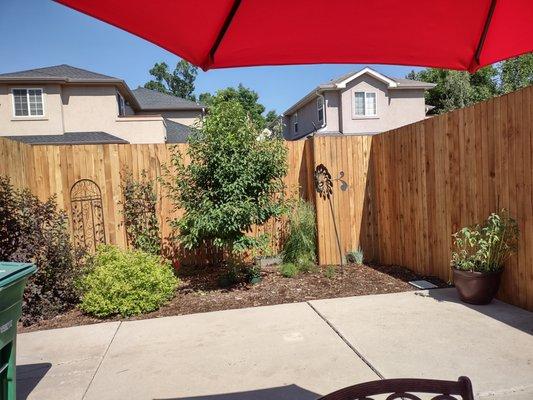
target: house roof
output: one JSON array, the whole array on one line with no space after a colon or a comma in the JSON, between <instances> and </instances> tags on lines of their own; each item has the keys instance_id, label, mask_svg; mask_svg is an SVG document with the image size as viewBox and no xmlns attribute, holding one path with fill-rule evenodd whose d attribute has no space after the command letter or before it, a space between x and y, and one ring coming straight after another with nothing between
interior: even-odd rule
<instances>
[{"instance_id":1,"label":"house roof","mask_svg":"<svg viewBox=\"0 0 533 400\"><path fill-rule=\"evenodd\" d=\"M14 136L6 136L10 139L27 144L36 145L72 145L95 144L128 144L129 142L125 140L104 132L96 131L98 132L67 132L63 134L55 135L36 135Z\"/></svg>"},{"instance_id":2,"label":"house roof","mask_svg":"<svg viewBox=\"0 0 533 400\"><path fill-rule=\"evenodd\" d=\"M89 80L96 80L100 82L106 80L114 82L121 79L97 73L65 64L61 64L61 65L32 69L21 71L0 74L0 79L5 78L39 79L47 79L56 78L73 81L80 80L86 81Z\"/></svg>"},{"instance_id":3,"label":"house roof","mask_svg":"<svg viewBox=\"0 0 533 400\"><path fill-rule=\"evenodd\" d=\"M159 91L149 89L142 87L132 90L132 91L138 102L142 110L174 110L178 109L183 110L200 110L206 107L205 105L185 99L175 96L159 92Z\"/></svg>"},{"instance_id":4,"label":"house roof","mask_svg":"<svg viewBox=\"0 0 533 400\"><path fill-rule=\"evenodd\" d=\"M173 121L166 118L164 118L164 121L166 129L166 143L187 143L187 139L193 132L193 128Z\"/></svg>"},{"instance_id":5,"label":"house roof","mask_svg":"<svg viewBox=\"0 0 533 400\"><path fill-rule=\"evenodd\" d=\"M305 104L317 97L318 93L328 90L340 90L346 87L346 84L351 81L362 75L367 74L387 84L388 88L396 90L407 89L432 89L436 84L402 78L395 78L384 75L368 67L366 67L358 71L345 74L328 82L319 85L305 96L284 112L284 115L289 115L291 114Z\"/></svg>"}]
</instances>

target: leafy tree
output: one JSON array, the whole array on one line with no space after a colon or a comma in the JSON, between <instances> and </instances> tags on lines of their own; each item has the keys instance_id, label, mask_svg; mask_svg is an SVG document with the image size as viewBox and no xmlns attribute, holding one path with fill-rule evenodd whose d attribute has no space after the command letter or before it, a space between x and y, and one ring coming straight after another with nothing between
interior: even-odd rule
<instances>
[{"instance_id":1,"label":"leafy tree","mask_svg":"<svg viewBox=\"0 0 533 400\"><path fill-rule=\"evenodd\" d=\"M165 62L157 63L154 66L149 72L155 78L145 84L144 87L149 89L156 90L163 93L172 95L191 100L196 101L195 95L193 94L195 87L194 83L197 76L197 72L198 68L185 60L180 60L177 64L173 72L171 73L168 66Z\"/></svg>"},{"instance_id":2,"label":"leafy tree","mask_svg":"<svg viewBox=\"0 0 533 400\"><path fill-rule=\"evenodd\" d=\"M438 86L430 90L426 91L426 103L435 107L434 112L439 113L447 112L455 109L468 106L477 102L485 100L492 97L498 93L497 82L496 84L497 69L491 66L478 70L474 75L467 72L430 68L418 72L412 71L405 77L411 79L434 83Z\"/></svg>"},{"instance_id":3,"label":"leafy tree","mask_svg":"<svg viewBox=\"0 0 533 400\"><path fill-rule=\"evenodd\" d=\"M286 157L286 148L280 140L257 140L258 132L241 103L235 99L220 101L224 94L217 94L200 130L195 131L189 139L187 155L190 160L188 166L184 162L184 156L177 150L173 153L170 167L167 171L164 183L175 206L184 210L183 217L171 221L171 225L176 229L178 241L187 249L197 248L205 243L210 243L233 254L237 254L250 249L256 249L264 242L259 238L255 238L247 235L253 225L262 225L272 217L280 216L285 208L282 196L283 186L282 179L287 172Z\"/></svg>"},{"instance_id":4,"label":"leafy tree","mask_svg":"<svg viewBox=\"0 0 533 400\"><path fill-rule=\"evenodd\" d=\"M281 119L281 116L277 114L276 110L271 110L266 114L265 119L265 124L267 128L268 129L272 132L272 136L280 138L284 137L283 136L283 127Z\"/></svg>"},{"instance_id":5,"label":"leafy tree","mask_svg":"<svg viewBox=\"0 0 533 400\"><path fill-rule=\"evenodd\" d=\"M533 84L533 53L529 53L524 55L501 62L499 66L501 90L504 94Z\"/></svg>"},{"instance_id":6,"label":"leafy tree","mask_svg":"<svg viewBox=\"0 0 533 400\"><path fill-rule=\"evenodd\" d=\"M266 127L266 120L263 115L265 108L259 101L259 94L253 90L248 88L241 84L239 84L236 88L230 87L217 91L215 95L212 95L208 93L202 93L200 96L200 100L209 107L214 107L221 103L232 101L237 101L248 115L256 129L262 129Z\"/></svg>"}]
</instances>

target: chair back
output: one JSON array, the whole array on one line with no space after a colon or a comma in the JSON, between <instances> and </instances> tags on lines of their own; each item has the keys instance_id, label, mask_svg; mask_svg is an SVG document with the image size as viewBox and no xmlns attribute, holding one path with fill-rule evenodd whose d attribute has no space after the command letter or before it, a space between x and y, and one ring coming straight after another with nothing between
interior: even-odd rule
<instances>
[{"instance_id":1,"label":"chair back","mask_svg":"<svg viewBox=\"0 0 533 400\"><path fill-rule=\"evenodd\" d=\"M370 396L389 394L386 400L398 400L402 399L417 400L422 400L414 393L436 394L431 400L474 400L474 396L470 379L466 377L461 377L456 381L450 381L426 379L389 379L373 381L360 384L344 388L320 398L319 400L373 400Z\"/></svg>"}]
</instances>

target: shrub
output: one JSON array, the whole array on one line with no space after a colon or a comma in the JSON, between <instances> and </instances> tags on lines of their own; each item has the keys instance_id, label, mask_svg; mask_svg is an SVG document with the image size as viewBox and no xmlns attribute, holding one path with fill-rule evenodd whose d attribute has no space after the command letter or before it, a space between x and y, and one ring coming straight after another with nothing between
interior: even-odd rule
<instances>
[{"instance_id":1,"label":"shrub","mask_svg":"<svg viewBox=\"0 0 533 400\"><path fill-rule=\"evenodd\" d=\"M197 248L204 244L212 244L217 247L225 249L230 254L239 254L259 246L262 242L248 234L254 225L262 225L271 218L281 215L284 211L283 188L282 178L286 175L286 149L281 140L258 140L258 133L240 103L234 100L214 103L200 130L196 130L189 138L187 153L190 163L185 165L184 158L176 148L171 158L171 167L167 168L164 184L175 207L185 210L182 217L170 222L177 233L177 238L182 246L187 249Z\"/></svg>"},{"instance_id":2,"label":"shrub","mask_svg":"<svg viewBox=\"0 0 533 400\"><path fill-rule=\"evenodd\" d=\"M163 261L160 257L137 250L120 250L115 246L99 246L86 272L80 279L79 284L82 294L80 308L84 311L99 317L103 317L118 314L125 316L137 315L155 310L172 297L179 282L175 276L169 262Z\"/></svg>"},{"instance_id":3,"label":"shrub","mask_svg":"<svg viewBox=\"0 0 533 400\"><path fill-rule=\"evenodd\" d=\"M160 254L161 248L161 239L156 211L157 199L153 184L147 177L146 171L144 169L141 174L141 179L137 181L133 177L132 173L128 171L123 173L121 186L124 197L121 210L129 244L136 249L153 254Z\"/></svg>"},{"instance_id":4,"label":"shrub","mask_svg":"<svg viewBox=\"0 0 533 400\"><path fill-rule=\"evenodd\" d=\"M240 267L233 263L224 265L222 272L218 277L218 285L224 288L229 287L233 285L238 282L239 278Z\"/></svg>"},{"instance_id":5,"label":"shrub","mask_svg":"<svg viewBox=\"0 0 533 400\"><path fill-rule=\"evenodd\" d=\"M14 189L7 177L0 177L0 257L1 261L26 262L34 262L38 268L36 273L30 277L23 298L21 322L26 326L37 322L42 319L50 318L73 307L79 300L73 283L77 273L75 259L81 258L81 253L75 256L69 236L67 214L63 211L58 211L55 195L43 203L27 189Z\"/></svg>"},{"instance_id":6,"label":"shrub","mask_svg":"<svg viewBox=\"0 0 533 400\"><path fill-rule=\"evenodd\" d=\"M498 214L492 213L484 223L468 227L463 228L453 235L453 239L455 248L452 254L452 263L455 268L462 270L482 272L493 272L501 269L505 261L512 254L517 251L519 234L519 230L517 222L509 216L508 212L504 209Z\"/></svg>"},{"instance_id":7,"label":"shrub","mask_svg":"<svg viewBox=\"0 0 533 400\"><path fill-rule=\"evenodd\" d=\"M356 250L350 251L346 256L346 260L350 263L352 263L358 265L363 265L364 259L364 255L363 251L360 247Z\"/></svg>"},{"instance_id":8,"label":"shrub","mask_svg":"<svg viewBox=\"0 0 533 400\"><path fill-rule=\"evenodd\" d=\"M282 258L284 263L292 263L304 269L315 263L316 251L316 233L315 212L312 205L302 200L298 200L293 207L289 217L288 227L289 231L283 247Z\"/></svg>"},{"instance_id":9,"label":"shrub","mask_svg":"<svg viewBox=\"0 0 533 400\"><path fill-rule=\"evenodd\" d=\"M299 272L298 266L292 263L284 263L280 265L279 270L281 274L282 275L287 278L291 278L296 276Z\"/></svg>"},{"instance_id":10,"label":"shrub","mask_svg":"<svg viewBox=\"0 0 533 400\"><path fill-rule=\"evenodd\" d=\"M335 276L336 272L336 270L335 266L327 266L324 272L324 276L329 279L331 279Z\"/></svg>"}]
</instances>

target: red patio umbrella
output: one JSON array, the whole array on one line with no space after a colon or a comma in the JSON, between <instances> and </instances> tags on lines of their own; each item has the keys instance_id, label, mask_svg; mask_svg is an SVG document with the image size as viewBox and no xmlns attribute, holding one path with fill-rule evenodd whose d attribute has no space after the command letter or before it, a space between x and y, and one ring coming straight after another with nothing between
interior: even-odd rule
<instances>
[{"instance_id":1,"label":"red patio umbrella","mask_svg":"<svg viewBox=\"0 0 533 400\"><path fill-rule=\"evenodd\" d=\"M368 63L414 65L474 71L483 66L533 50L533 0L315 0L57 0L63 4L130 32L158 45L204 69L249 66L324 63Z\"/></svg>"}]
</instances>

